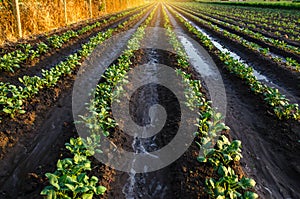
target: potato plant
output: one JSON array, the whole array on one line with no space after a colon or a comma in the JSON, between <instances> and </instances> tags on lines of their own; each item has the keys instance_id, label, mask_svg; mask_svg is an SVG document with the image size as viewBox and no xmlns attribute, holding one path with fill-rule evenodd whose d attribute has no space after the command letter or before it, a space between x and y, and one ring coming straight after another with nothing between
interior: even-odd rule
<instances>
[{"instance_id":1,"label":"potato plant","mask_svg":"<svg viewBox=\"0 0 300 199\"><path fill-rule=\"evenodd\" d=\"M287 12L279 12L275 10L268 12L262 9L257 10L252 8L250 9L241 9L233 8L225 6L221 6L207 5L203 6L199 4L192 4L177 4L178 6L188 8L196 11L199 13L205 14L213 18L218 19L225 22L239 25L250 29L253 31L261 33L267 32L272 33L277 36L281 38L287 38L293 41L300 41L298 36L300 29L297 20L297 15L293 12L285 13Z\"/></svg>"},{"instance_id":2,"label":"potato plant","mask_svg":"<svg viewBox=\"0 0 300 199\"><path fill-rule=\"evenodd\" d=\"M287 57L284 59L278 58L277 56L273 56L270 52L269 48L265 48L257 44L258 43L251 42L236 34L230 32L224 29L222 29L217 25L215 25L199 17L195 17L199 15L199 14L188 9L176 8L179 10L187 16L200 23L212 29L216 32L221 33L222 35L231 39L245 47L249 49L259 53L267 58L271 59L275 62L282 66L295 71L300 71L300 64L295 60L289 57ZM208 17L206 16L202 15L206 18Z\"/></svg>"},{"instance_id":3,"label":"potato plant","mask_svg":"<svg viewBox=\"0 0 300 199\"><path fill-rule=\"evenodd\" d=\"M260 95L264 96L264 100L268 103L273 110L276 116L280 119L289 119L300 120L300 111L297 104L290 104L288 99L283 95L273 89L258 81L256 77L254 76L251 68L246 66L242 63L232 57L231 57L229 53L224 53L218 50L209 39L194 27L187 21L178 14L171 10L171 12L175 13L176 17L187 27L187 29L197 37L201 43L211 51L214 52L225 65L228 70L236 75L248 84L253 92Z\"/></svg>"},{"instance_id":4,"label":"potato plant","mask_svg":"<svg viewBox=\"0 0 300 199\"><path fill-rule=\"evenodd\" d=\"M105 81L107 82L99 84L96 90L96 97L89 105L88 110L92 113L90 117L81 116L82 120L77 122L83 123L90 129L91 135L85 139L81 138L71 138L69 143L66 143L66 147L72 154L74 158L66 158L57 162L57 170L53 173L46 173L46 177L48 178L50 185L45 187L40 194L45 195L50 199L63 198L70 199L75 198L92 199L94 194L97 195L105 194L106 188L102 186L97 186L98 178L94 176L90 177L86 172L91 170L91 161L87 158L97 153L103 153L100 149L101 137L103 135L99 135L99 130L101 129L104 137L109 135L108 128L115 128L115 122L110 117L109 111L110 111L109 105L111 100L111 89L117 82ZM104 73L104 78L108 79L112 78L113 71L117 68L121 71L127 71L129 68L130 59L134 55L134 51L139 47L139 43L145 34L145 29L153 17L153 15L156 10L154 9L144 23L144 24L139 27L128 42L127 50L124 51L122 56L118 60L119 66L111 67ZM121 81L125 74L119 77L117 81Z\"/></svg>"},{"instance_id":5,"label":"potato plant","mask_svg":"<svg viewBox=\"0 0 300 199\"><path fill-rule=\"evenodd\" d=\"M67 158L57 161L57 170L53 173L47 173L45 174L49 181L50 185L45 187L42 191L40 195L46 195L50 199L62 198L67 199L77 198L88 199L92 199L94 194L97 195L103 195L107 189L104 186L98 185L98 178L94 176L89 177L85 171L91 171L91 161L87 158L95 154L99 145L100 140L100 136L92 135L91 137L87 137L87 139L79 138L71 138L69 143L66 143L66 147L72 154L74 158Z\"/></svg>"},{"instance_id":6,"label":"potato plant","mask_svg":"<svg viewBox=\"0 0 300 199\"><path fill-rule=\"evenodd\" d=\"M91 25L86 26L77 31L70 30L66 32L61 35L55 35L48 37L46 43L42 42L34 46L28 44L24 44L18 45L19 49L3 55L0 59L0 71L5 71L14 73L16 69L20 68L23 62L27 60L32 60L38 58L52 49L58 49L60 48L71 39L77 37L102 25L113 21L117 19L131 14L143 8L137 7L139 8L134 9L130 11L123 12L115 16L111 16L108 20L103 20L102 23L98 21Z\"/></svg>"},{"instance_id":7,"label":"potato plant","mask_svg":"<svg viewBox=\"0 0 300 199\"><path fill-rule=\"evenodd\" d=\"M9 84L1 83L0 90L3 94L1 102L2 104L2 110L0 110L0 113L9 115L13 117L17 114L21 114L25 113L23 105L26 100L38 94L41 89L46 88L54 87L57 83L61 77L71 74L76 67L80 65L80 60L88 56L96 47L107 39L111 37L114 32L118 30L118 27L113 29L109 29L104 32L99 32L96 36L92 37L88 43L82 45L82 48L73 54L68 56L65 61L60 62L59 64L53 67L49 70L42 70L42 77L34 76L33 77L25 76L18 79L23 85L23 87L18 87ZM129 22L139 17L148 10L144 10L139 13L130 17L130 18L122 23L125 25Z\"/></svg>"},{"instance_id":8,"label":"potato plant","mask_svg":"<svg viewBox=\"0 0 300 199\"><path fill-rule=\"evenodd\" d=\"M177 74L182 76L184 82L188 84L189 88L184 92L188 100L187 106L189 107L193 104L198 108L199 122L197 126L199 131L194 134L201 138L201 143L198 143L200 149L205 152L199 155L197 159L200 163L210 164L214 167L220 177L219 179L211 178L205 182L207 192L211 197L220 199L224 198L249 198L253 199L258 198L257 194L247 190L243 196L240 192L255 187L255 180L244 177L240 179L234 174L234 170L230 166L233 161L239 161L242 156L241 153L241 143L238 139L231 142L225 135L218 137L218 133L225 130L230 130L225 124L221 122L222 118L221 113L215 113L212 109L201 91L201 82L198 80L191 80L191 77L180 69L176 69ZM187 56L171 28L170 22L165 10L163 11L165 22L164 26L167 29L167 33L170 38L170 43L177 51L181 55L178 55L178 59L186 60L186 62L178 62L183 69L187 68L188 61ZM216 138L217 143L213 143Z\"/></svg>"}]
</instances>

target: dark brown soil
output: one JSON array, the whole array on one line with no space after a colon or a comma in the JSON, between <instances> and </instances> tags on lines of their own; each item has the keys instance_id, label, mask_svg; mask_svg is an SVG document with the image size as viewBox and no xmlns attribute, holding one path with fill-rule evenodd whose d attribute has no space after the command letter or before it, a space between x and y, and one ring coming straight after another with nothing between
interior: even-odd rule
<instances>
[{"instance_id":1,"label":"dark brown soil","mask_svg":"<svg viewBox=\"0 0 300 199\"><path fill-rule=\"evenodd\" d=\"M96 35L100 32L104 32L110 28L116 28L117 26L130 18L130 16L124 16L126 17L119 18L107 24L103 24L100 26L77 37L71 39L66 43L59 49L52 49L48 52L37 59L32 61L28 61L22 64L20 69L16 70L14 73L8 72L1 72L0 77L0 81L4 82L8 82L15 85L20 85L18 78L22 78L25 75L32 76L36 75L37 76L41 76L41 69L48 70L54 66L65 60L67 56L74 53L81 48L82 44L87 43L89 39ZM139 12L139 11L132 13L135 14ZM130 24L127 25L130 26Z\"/></svg>"},{"instance_id":2,"label":"dark brown soil","mask_svg":"<svg viewBox=\"0 0 300 199\"><path fill-rule=\"evenodd\" d=\"M196 159L198 154L199 149L195 142L194 142L184 154L177 160L168 166L157 171L145 174L136 174L136 179L143 179L140 181L146 181L146 184L137 182L137 184L134 188L136 198L208 198L207 194L204 190L204 185L205 179L216 175L212 167L211 166L198 163ZM144 64L153 59L153 50L156 51L155 58L159 63L176 68L177 66L176 55L161 50L153 49L144 49L135 53L135 58L133 61L133 66ZM169 134L166 132L177 132L177 121L176 117L167 122L161 132L158 133L155 141L160 148L165 145L173 138L174 134ZM124 194L122 192L122 188L126 182L129 176L126 173L117 171L115 179L113 181L111 189L107 191L109 192L108 198L124 198ZM168 93L161 88L158 88L158 93L162 92L159 98L159 104L167 103L168 104L176 103L176 99L172 99ZM129 148L132 142L132 138L124 137L119 137L123 133L117 133L118 137L116 143L121 143L119 147ZM153 186L162 185L162 190L159 195L155 195L154 187L150 188L149 184L153 183L153 178L155 182ZM240 166L237 163L234 167L238 175L242 177L244 174ZM193 78L198 79L201 77L191 68L186 71L193 75ZM177 111L173 105L173 109L166 108L168 115L172 115L175 116ZM160 25L163 25L163 20L161 20ZM155 18L153 19L157 20L159 19Z\"/></svg>"},{"instance_id":3,"label":"dark brown soil","mask_svg":"<svg viewBox=\"0 0 300 199\"><path fill-rule=\"evenodd\" d=\"M300 56L297 54L293 52L289 52L282 49L271 44L265 42L261 40L255 38L249 35L244 34L229 27L225 26L221 24L217 24L211 20L205 19L200 15L194 15L204 20L206 20L212 23L213 24L217 25L217 26L230 32L242 37L251 42L257 43L259 45L265 48L269 48L272 52L276 53L284 57L290 57L296 60L298 61L296 62L300 62ZM187 12L189 12L188 10Z\"/></svg>"},{"instance_id":4,"label":"dark brown soil","mask_svg":"<svg viewBox=\"0 0 300 199\"><path fill-rule=\"evenodd\" d=\"M181 13L190 20L207 31L213 36L218 39L221 44L228 47L234 52L235 52L246 61L253 67L262 74L266 76L273 82L277 85L284 88L285 93L291 93L292 95L287 98L291 98L293 103L300 103L300 77L299 72L292 71L283 66L276 63L269 58L264 56L256 51L253 51L243 46L236 41L229 39L223 35L215 31L208 26L204 26L201 24L195 21L188 16ZM192 37L196 40L198 39L195 36Z\"/></svg>"},{"instance_id":5,"label":"dark brown soil","mask_svg":"<svg viewBox=\"0 0 300 199\"><path fill-rule=\"evenodd\" d=\"M226 124L231 128L233 137L242 141L244 157L241 162L245 172L256 180L258 184L256 189L262 198L298 198L300 193L296 190L299 183L300 175L299 163L300 155L298 152L300 148L299 140L300 136L300 126L299 122L293 121L280 121L269 111L270 107L264 102L263 98L255 95L241 80L230 73L218 58L215 53L207 49L210 53L215 62L219 68L222 76L226 91L227 99L227 107ZM187 30L181 24L181 28L185 29L187 34L197 40L195 36L189 34ZM288 78L283 78L287 81Z\"/></svg>"},{"instance_id":6,"label":"dark brown soil","mask_svg":"<svg viewBox=\"0 0 300 199\"><path fill-rule=\"evenodd\" d=\"M300 47L300 43L287 38L275 35L271 32L275 30L273 30L270 28L260 26L256 24L256 28L248 27L247 27L249 30L260 33L265 36L270 38L282 40L286 42L288 44L292 45L296 47ZM247 28L241 24L240 21L242 20L232 17L226 16L227 18L235 20L236 21L231 22L231 20L227 20L226 18L218 16L211 14L205 14L208 16L215 19L238 26L242 27L243 28ZM283 31L277 31L279 32L283 35L286 33ZM244 23L249 24L249 21L247 21L243 20ZM296 37L298 36L296 35L291 35ZM251 25L251 22L250 23Z\"/></svg>"},{"instance_id":7,"label":"dark brown soil","mask_svg":"<svg viewBox=\"0 0 300 199\"><path fill-rule=\"evenodd\" d=\"M29 101L26 105L27 114L16 116L16 119L4 118L1 123L0 132L1 159L0 166L0 198L42 198L39 193L48 183L44 175L47 172L53 172L56 168L57 159L71 156L63 145L72 137L78 137L77 132L73 123L72 108L72 88L76 71L70 76L64 77L54 89L41 91L40 95ZM240 164L233 165L237 174L241 177L246 173L258 182L257 190L262 198L300 198L297 188L300 177L299 162L300 158L297 152L300 148L299 140L300 124L292 121L280 121L272 114L262 98L253 94L246 85L237 78L224 69L223 65L213 52L210 52L222 75L226 90L227 98L227 109L226 122L231 128L231 133L223 132L227 136L242 140L244 158ZM194 142L180 158L170 165L158 171L144 174L137 174L135 179L140 179L135 186L135 191L142 194L135 198L160 198L162 193L155 195L148 195L155 192L148 186L153 178L156 185L162 185L165 194L164 198L209 198L204 189L205 179L216 175L211 167L197 162L198 146ZM128 178L128 173L116 171L100 163L96 159L91 158L93 170L89 175L96 175L100 180L100 184L106 186L108 191L102 198L125 198L122 189ZM155 49L141 49L135 52L135 56L132 60L132 67L148 62L155 57L159 63L178 68L175 54ZM169 124L157 135L156 142L159 147L166 145L175 135L164 132L176 132L178 121L178 110L169 108L167 112L172 116L168 122ZM119 143L120 147L131 148L132 138L126 135L122 136L122 131L117 128L110 134L110 139L115 143ZM160 103L168 105L176 105L176 100L162 88L158 88ZM163 23L161 12L157 12L150 26L162 27ZM191 73L196 80L201 78L191 67L187 72ZM177 26L187 33L183 26ZM265 187L272 191L270 195ZM54 59L62 55L57 55Z\"/></svg>"},{"instance_id":8,"label":"dark brown soil","mask_svg":"<svg viewBox=\"0 0 300 199\"><path fill-rule=\"evenodd\" d=\"M0 129L1 162L0 166L1 170L0 177L0 198L40 198L39 193L45 185L45 180L44 173L55 171L57 159L66 156L70 156L63 145L73 136L78 136L75 128L72 113L72 88L76 75L77 70L75 70L72 75L63 77L55 87L51 89L47 89L40 91L39 95L27 101L25 107L26 113L22 115L17 115L14 119L4 116L2 119ZM120 31L125 31L131 28L144 17L142 16L129 24ZM15 191L11 192L12 188ZM149 10L146 14L148 16Z\"/></svg>"}]
</instances>

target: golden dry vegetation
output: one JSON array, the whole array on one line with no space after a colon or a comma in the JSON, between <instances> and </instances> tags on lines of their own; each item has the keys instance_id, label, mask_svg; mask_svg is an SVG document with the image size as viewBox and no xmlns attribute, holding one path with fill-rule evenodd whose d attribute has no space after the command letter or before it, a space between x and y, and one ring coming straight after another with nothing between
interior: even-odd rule
<instances>
[{"instance_id":1,"label":"golden dry vegetation","mask_svg":"<svg viewBox=\"0 0 300 199\"><path fill-rule=\"evenodd\" d=\"M27 38L32 35L43 33L54 29L60 27L90 18L89 5L89 0L19 0L20 15L23 35L23 38ZM19 38L15 13L14 0L0 0L0 45L8 41L15 41ZM94 18L107 14L120 11L125 9L143 4L145 0L129 0L118 0L91 0L92 16ZM67 24L64 12L64 1L66 1Z\"/></svg>"}]
</instances>

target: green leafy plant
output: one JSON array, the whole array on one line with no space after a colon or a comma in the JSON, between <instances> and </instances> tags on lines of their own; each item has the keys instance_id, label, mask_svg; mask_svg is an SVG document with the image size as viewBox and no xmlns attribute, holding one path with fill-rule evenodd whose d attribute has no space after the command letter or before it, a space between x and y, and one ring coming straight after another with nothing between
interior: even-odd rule
<instances>
[{"instance_id":1,"label":"green leafy plant","mask_svg":"<svg viewBox=\"0 0 300 199\"><path fill-rule=\"evenodd\" d=\"M256 183L253 179L242 177L242 179L239 179L232 168L223 166L224 165L220 165L218 169L218 175L221 177L217 180L216 180L212 178L206 179L205 184L208 192L212 198L223 199L229 198L232 199L240 198L243 199L255 199L259 197L256 193L249 191L244 192L244 194L240 191L242 190L246 190L254 187Z\"/></svg>"},{"instance_id":2,"label":"green leafy plant","mask_svg":"<svg viewBox=\"0 0 300 199\"><path fill-rule=\"evenodd\" d=\"M94 194L98 195L103 194L106 190L106 188L102 186L97 186L98 178L94 176L90 177L84 171L91 171L91 162L86 158L95 154L95 150L99 145L100 138L94 135L93 138L89 138L85 141L84 139L80 138L71 138L69 143L66 144L66 148L74 155L73 158L66 158L62 160L58 160L57 165L57 170L53 173L47 173L45 174L49 181L50 185L45 187L42 191L40 195L47 195L47 198L55 199L56 198L84 198L88 199L93 198ZM85 142L92 145L84 145ZM85 147L88 146L88 149Z\"/></svg>"},{"instance_id":3,"label":"green leafy plant","mask_svg":"<svg viewBox=\"0 0 300 199\"><path fill-rule=\"evenodd\" d=\"M204 164L212 164L216 170L218 170L219 179L215 179L211 178L206 180L207 191L212 198L257 198L257 194L250 191L246 191L243 196L241 193L255 186L255 180L243 177L240 181L237 175L234 174L234 170L228 166L235 161L239 161L242 156L241 153L241 142L237 140L230 142L226 136L222 135L219 137L219 132L230 130L222 121L224 119L220 113L214 113L201 92L201 81L191 80L191 76L187 74L179 69L176 69L177 74L182 76L184 82L188 83L189 87L185 92L188 101L187 105L188 107L192 104L196 104L196 108L199 108L198 116L199 114L198 131L194 134L201 139L201 143L198 143L200 149L203 153L199 154L198 161ZM180 46L180 45L176 40L176 36L170 28L170 23L167 15L165 11L163 11L165 21L165 28L167 28L167 33L170 38L170 43L177 49L180 54L179 58L187 60L187 57ZM208 41L206 45L213 45L206 38L198 34L203 41ZM190 30L194 30L188 23L184 23ZM184 63L183 68L187 67Z\"/></svg>"}]
</instances>

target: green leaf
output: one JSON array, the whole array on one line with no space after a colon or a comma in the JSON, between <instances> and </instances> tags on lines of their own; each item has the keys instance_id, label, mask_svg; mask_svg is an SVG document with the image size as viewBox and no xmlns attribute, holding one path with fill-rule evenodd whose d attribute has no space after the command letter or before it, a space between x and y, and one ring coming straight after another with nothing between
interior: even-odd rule
<instances>
[{"instance_id":1,"label":"green leaf","mask_svg":"<svg viewBox=\"0 0 300 199\"><path fill-rule=\"evenodd\" d=\"M207 161L207 159L205 157L201 156L200 156L196 158L198 159L197 160L202 163L208 162Z\"/></svg>"},{"instance_id":2,"label":"green leaf","mask_svg":"<svg viewBox=\"0 0 300 199\"><path fill-rule=\"evenodd\" d=\"M40 194L43 195L47 195L47 199L56 199L57 198L56 193L52 188L52 186L48 186L46 187L42 190Z\"/></svg>"},{"instance_id":3,"label":"green leaf","mask_svg":"<svg viewBox=\"0 0 300 199\"><path fill-rule=\"evenodd\" d=\"M54 190L50 190L47 196L47 199L56 199L57 197L56 192Z\"/></svg>"},{"instance_id":4,"label":"green leaf","mask_svg":"<svg viewBox=\"0 0 300 199\"><path fill-rule=\"evenodd\" d=\"M43 195L47 195L51 189L52 190L53 190L53 186L46 186L41 192L40 194Z\"/></svg>"},{"instance_id":5,"label":"green leaf","mask_svg":"<svg viewBox=\"0 0 300 199\"><path fill-rule=\"evenodd\" d=\"M247 192L244 193L244 198L247 199L257 199L259 197L257 193L256 195L256 193L247 191Z\"/></svg>"},{"instance_id":6,"label":"green leaf","mask_svg":"<svg viewBox=\"0 0 300 199\"><path fill-rule=\"evenodd\" d=\"M82 199L92 199L93 197L93 193L87 193L82 195Z\"/></svg>"},{"instance_id":7,"label":"green leaf","mask_svg":"<svg viewBox=\"0 0 300 199\"><path fill-rule=\"evenodd\" d=\"M234 150L238 150L241 146L241 141L239 140L234 140L231 144L231 148Z\"/></svg>"},{"instance_id":8,"label":"green leaf","mask_svg":"<svg viewBox=\"0 0 300 199\"><path fill-rule=\"evenodd\" d=\"M86 173L83 173L77 176L78 183L79 182L83 182L85 177L86 177Z\"/></svg>"},{"instance_id":9,"label":"green leaf","mask_svg":"<svg viewBox=\"0 0 300 199\"><path fill-rule=\"evenodd\" d=\"M214 190L215 195L219 195L223 196L224 195L225 189L223 187L219 186L217 186Z\"/></svg>"},{"instance_id":10,"label":"green leaf","mask_svg":"<svg viewBox=\"0 0 300 199\"><path fill-rule=\"evenodd\" d=\"M243 187L246 188L250 187L250 188L255 186L256 182L252 179L251 178L247 178L243 177L240 182Z\"/></svg>"},{"instance_id":11,"label":"green leaf","mask_svg":"<svg viewBox=\"0 0 300 199\"><path fill-rule=\"evenodd\" d=\"M218 199L226 199L226 197L221 195L219 195L215 198Z\"/></svg>"},{"instance_id":12,"label":"green leaf","mask_svg":"<svg viewBox=\"0 0 300 199\"><path fill-rule=\"evenodd\" d=\"M96 184L98 182L98 178L96 176L92 176L90 180L91 184Z\"/></svg>"},{"instance_id":13,"label":"green leaf","mask_svg":"<svg viewBox=\"0 0 300 199\"><path fill-rule=\"evenodd\" d=\"M70 184L65 184L65 186L73 192L75 189L76 188L72 185Z\"/></svg>"},{"instance_id":14,"label":"green leaf","mask_svg":"<svg viewBox=\"0 0 300 199\"><path fill-rule=\"evenodd\" d=\"M98 186L96 189L96 195L100 195L99 194L103 195L107 189L105 188L107 187L102 186Z\"/></svg>"},{"instance_id":15,"label":"green leaf","mask_svg":"<svg viewBox=\"0 0 300 199\"><path fill-rule=\"evenodd\" d=\"M59 159L57 163L57 170L63 170L63 166L61 160Z\"/></svg>"},{"instance_id":16,"label":"green leaf","mask_svg":"<svg viewBox=\"0 0 300 199\"><path fill-rule=\"evenodd\" d=\"M77 187L75 190L76 193L85 193L90 190L87 186L83 186L85 187Z\"/></svg>"},{"instance_id":17,"label":"green leaf","mask_svg":"<svg viewBox=\"0 0 300 199\"><path fill-rule=\"evenodd\" d=\"M219 166L218 170L218 174L221 176L227 176L228 175L228 171L226 167L224 166Z\"/></svg>"},{"instance_id":18,"label":"green leaf","mask_svg":"<svg viewBox=\"0 0 300 199\"><path fill-rule=\"evenodd\" d=\"M3 111L4 112L8 114L9 114L13 113L13 110L6 108L4 108Z\"/></svg>"},{"instance_id":19,"label":"green leaf","mask_svg":"<svg viewBox=\"0 0 300 199\"><path fill-rule=\"evenodd\" d=\"M49 179L49 183L56 188L59 189L60 187L58 183L58 179L56 175L50 173L46 173L45 176Z\"/></svg>"},{"instance_id":20,"label":"green leaf","mask_svg":"<svg viewBox=\"0 0 300 199\"><path fill-rule=\"evenodd\" d=\"M75 139L73 138L70 139L70 144L73 145L75 145Z\"/></svg>"}]
</instances>

